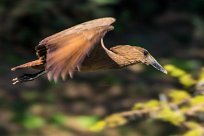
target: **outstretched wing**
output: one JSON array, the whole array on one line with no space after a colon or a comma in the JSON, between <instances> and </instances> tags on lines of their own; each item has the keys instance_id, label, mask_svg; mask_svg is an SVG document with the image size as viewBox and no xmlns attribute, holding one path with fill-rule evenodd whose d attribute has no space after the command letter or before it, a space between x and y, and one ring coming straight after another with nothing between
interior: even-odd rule
<instances>
[{"instance_id":1,"label":"outstretched wing","mask_svg":"<svg viewBox=\"0 0 204 136\"><path fill-rule=\"evenodd\" d=\"M46 66L45 68L47 72L48 79L50 80L53 78L56 82L60 76L64 80L69 74L71 78L73 73L76 69L76 68L80 68L80 65L86 56L90 51L100 40L106 33L114 28L110 25L116 20L113 18L100 18L102 19L98 19L86 22L75 26L53 35L48 37L41 41L37 47L36 48L46 47L47 51L46 60Z\"/></svg>"}]
</instances>

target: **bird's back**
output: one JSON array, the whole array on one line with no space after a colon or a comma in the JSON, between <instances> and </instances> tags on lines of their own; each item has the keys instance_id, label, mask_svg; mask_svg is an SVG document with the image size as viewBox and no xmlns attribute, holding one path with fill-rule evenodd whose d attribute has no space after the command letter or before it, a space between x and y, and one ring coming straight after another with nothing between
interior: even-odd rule
<instances>
[{"instance_id":1,"label":"bird's back","mask_svg":"<svg viewBox=\"0 0 204 136\"><path fill-rule=\"evenodd\" d=\"M81 69L82 72L94 71L98 70L102 70L116 68L118 67L118 64L108 56L107 52L103 49L101 45L97 45L89 55L87 56L82 64Z\"/></svg>"}]
</instances>

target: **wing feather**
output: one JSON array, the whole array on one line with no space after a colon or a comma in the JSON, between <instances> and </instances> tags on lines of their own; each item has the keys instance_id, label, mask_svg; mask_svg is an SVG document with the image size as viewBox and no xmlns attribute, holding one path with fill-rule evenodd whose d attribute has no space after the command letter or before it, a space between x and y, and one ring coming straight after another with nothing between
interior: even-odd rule
<instances>
[{"instance_id":1,"label":"wing feather","mask_svg":"<svg viewBox=\"0 0 204 136\"><path fill-rule=\"evenodd\" d=\"M91 50L100 40L102 38L103 38L106 33L114 28L110 25L116 20L112 18L101 18L103 19L98 19L83 23L79 25L75 26L63 31L48 37L41 41L37 47L38 48L45 46L47 50L46 61L46 68L48 79L50 80L53 78L56 82L60 76L63 80L68 76L72 77L73 73L78 69L80 69L80 66L86 56Z\"/></svg>"}]
</instances>

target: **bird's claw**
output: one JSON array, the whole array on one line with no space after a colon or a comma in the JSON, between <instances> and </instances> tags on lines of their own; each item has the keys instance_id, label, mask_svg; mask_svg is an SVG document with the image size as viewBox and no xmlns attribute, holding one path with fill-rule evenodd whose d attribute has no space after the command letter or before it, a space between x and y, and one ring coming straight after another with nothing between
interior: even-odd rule
<instances>
[{"instance_id":1,"label":"bird's claw","mask_svg":"<svg viewBox=\"0 0 204 136\"><path fill-rule=\"evenodd\" d=\"M19 79L17 78L12 79L13 83L11 84L15 84L14 85L19 82Z\"/></svg>"},{"instance_id":2,"label":"bird's claw","mask_svg":"<svg viewBox=\"0 0 204 136\"><path fill-rule=\"evenodd\" d=\"M31 81L46 73L46 71L42 70L44 71L37 72L39 73L31 74L25 74L19 77L17 77L11 80L14 82L11 84L16 84L17 83Z\"/></svg>"},{"instance_id":3,"label":"bird's claw","mask_svg":"<svg viewBox=\"0 0 204 136\"><path fill-rule=\"evenodd\" d=\"M34 78L31 77L31 74L25 74L19 77L17 77L11 80L14 82L11 84L16 84L21 82L30 81Z\"/></svg>"}]
</instances>

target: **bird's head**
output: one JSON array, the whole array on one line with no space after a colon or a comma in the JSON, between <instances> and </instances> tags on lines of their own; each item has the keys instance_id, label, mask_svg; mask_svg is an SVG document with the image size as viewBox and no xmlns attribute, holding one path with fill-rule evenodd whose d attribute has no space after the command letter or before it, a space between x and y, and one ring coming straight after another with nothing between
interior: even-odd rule
<instances>
[{"instance_id":1,"label":"bird's head","mask_svg":"<svg viewBox=\"0 0 204 136\"><path fill-rule=\"evenodd\" d=\"M125 45L121 45L123 46L118 46L111 48L111 50L119 55L120 55L127 59L131 64L138 63L142 63L147 65L151 65L158 70L166 74L167 74L167 72L156 60L147 50L141 47L135 46Z\"/></svg>"}]
</instances>

